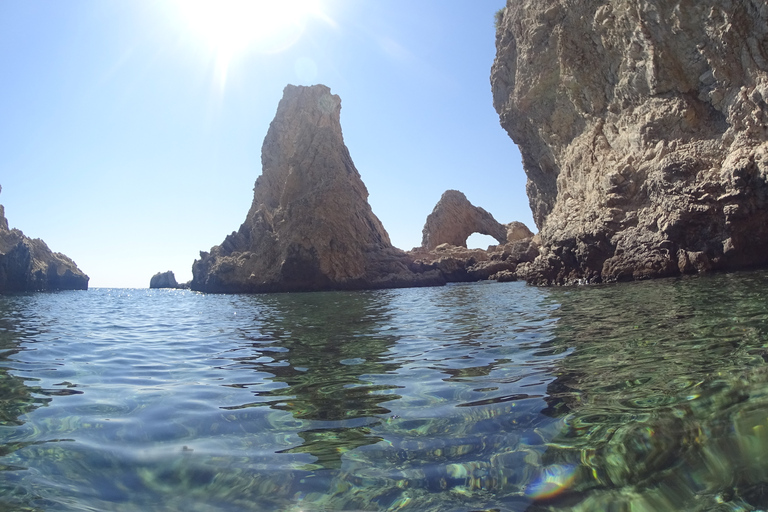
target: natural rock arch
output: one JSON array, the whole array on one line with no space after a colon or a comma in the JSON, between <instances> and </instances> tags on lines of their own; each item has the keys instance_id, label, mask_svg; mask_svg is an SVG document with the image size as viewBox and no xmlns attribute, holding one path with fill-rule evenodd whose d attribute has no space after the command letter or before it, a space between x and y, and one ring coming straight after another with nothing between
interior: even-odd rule
<instances>
[{"instance_id":1,"label":"natural rock arch","mask_svg":"<svg viewBox=\"0 0 768 512\"><path fill-rule=\"evenodd\" d=\"M466 247L467 238L474 233L478 233L491 236L501 244L507 243L507 227L495 220L491 214L482 208L472 205L462 192L455 190L446 190L427 219L423 229L422 248L430 250L444 243L461 247Z\"/></svg>"}]
</instances>

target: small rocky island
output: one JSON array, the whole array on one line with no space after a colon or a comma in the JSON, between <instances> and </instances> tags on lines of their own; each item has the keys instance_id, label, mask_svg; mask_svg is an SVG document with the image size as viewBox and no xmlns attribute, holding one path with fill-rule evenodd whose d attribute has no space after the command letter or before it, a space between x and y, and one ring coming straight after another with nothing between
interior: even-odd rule
<instances>
[{"instance_id":1,"label":"small rocky island","mask_svg":"<svg viewBox=\"0 0 768 512\"><path fill-rule=\"evenodd\" d=\"M159 272L150 278L150 282L149 289L168 288L179 288L179 285L176 280L174 273L171 271L164 272Z\"/></svg>"},{"instance_id":2,"label":"small rocky island","mask_svg":"<svg viewBox=\"0 0 768 512\"><path fill-rule=\"evenodd\" d=\"M609 1L510 0L497 15L496 57L491 74L493 100L502 125L521 150L531 208L539 232L540 255L517 268L517 274L538 285L620 281L768 265L768 6L764 1L676 0L619 0Z\"/></svg>"},{"instance_id":3,"label":"small rocky island","mask_svg":"<svg viewBox=\"0 0 768 512\"><path fill-rule=\"evenodd\" d=\"M66 290L87 290L89 277L82 272L72 260L63 254L52 252L43 240L29 238L19 229L10 229L4 214L4 207L0 204L0 293L12 292Z\"/></svg>"},{"instance_id":4,"label":"small rocky island","mask_svg":"<svg viewBox=\"0 0 768 512\"><path fill-rule=\"evenodd\" d=\"M491 277L506 280L514 279L519 256L531 261L536 256L531 232L521 223L502 225L483 209L474 207L460 191L447 191L426 221L423 246L407 253L393 246L386 231L367 201L368 193L344 143L340 123L341 100L324 85L307 87L287 85L262 147L262 173L256 181L252 205L241 228L194 262L191 289L199 291L222 293L369 289L442 285L447 282L484 280ZM496 237L500 244L491 251L466 249L466 238L476 231Z\"/></svg>"},{"instance_id":5,"label":"small rocky island","mask_svg":"<svg viewBox=\"0 0 768 512\"><path fill-rule=\"evenodd\" d=\"M405 252L392 246L389 236L367 201L368 193L344 143L340 122L341 101L327 86L319 85L308 87L287 85L262 147L262 174L256 180L252 205L243 224L219 245L200 255L193 265L192 290L218 293L298 291L381 288L440 285L446 282L438 270L421 270Z\"/></svg>"}]
</instances>

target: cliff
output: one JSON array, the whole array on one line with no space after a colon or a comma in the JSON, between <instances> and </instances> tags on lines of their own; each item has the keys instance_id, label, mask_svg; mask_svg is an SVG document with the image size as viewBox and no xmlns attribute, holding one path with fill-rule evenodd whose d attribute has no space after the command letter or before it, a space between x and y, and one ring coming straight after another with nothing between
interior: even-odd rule
<instances>
[{"instance_id":1,"label":"cliff","mask_svg":"<svg viewBox=\"0 0 768 512\"><path fill-rule=\"evenodd\" d=\"M256 181L252 205L241 227L194 262L191 289L212 292L263 292L379 288L445 284L442 277L437 271L413 272L413 259L392 245L387 233L367 202L368 193L344 143L340 123L341 100L322 84L308 87L288 85L262 145L262 173Z\"/></svg>"},{"instance_id":2,"label":"cliff","mask_svg":"<svg viewBox=\"0 0 768 512\"><path fill-rule=\"evenodd\" d=\"M608 0L510 0L499 17L496 42L497 52L491 75L493 98L501 123L520 149L528 179L527 190L534 219L540 230L540 256L516 271L535 284L620 281L768 264L768 4L757 0Z\"/></svg>"},{"instance_id":3,"label":"cliff","mask_svg":"<svg viewBox=\"0 0 768 512\"><path fill-rule=\"evenodd\" d=\"M30 239L17 229L10 229L4 214L4 207L0 204L0 293L9 292L62 290L87 290L89 277L82 272L71 259L60 253L53 253L41 239Z\"/></svg>"}]
</instances>

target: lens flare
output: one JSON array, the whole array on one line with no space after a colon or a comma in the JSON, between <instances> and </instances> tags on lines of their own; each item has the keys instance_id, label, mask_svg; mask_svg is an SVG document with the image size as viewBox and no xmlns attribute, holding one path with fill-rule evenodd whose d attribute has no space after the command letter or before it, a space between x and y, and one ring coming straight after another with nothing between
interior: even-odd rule
<instances>
[{"instance_id":1,"label":"lens flare","mask_svg":"<svg viewBox=\"0 0 768 512\"><path fill-rule=\"evenodd\" d=\"M575 478L576 467L572 465L561 465L555 464L544 468L536 479L527 487L525 492L526 496L535 500L546 500L554 498L570 488Z\"/></svg>"},{"instance_id":2,"label":"lens flare","mask_svg":"<svg viewBox=\"0 0 768 512\"><path fill-rule=\"evenodd\" d=\"M325 12L320 0L177 0L176 5L182 19L188 30L200 37L215 54L216 75L223 85L226 79L229 67L234 60L249 52L272 54L283 52L298 42L301 38L310 19L320 19L334 27L334 22Z\"/></svg>"}]
</instances>

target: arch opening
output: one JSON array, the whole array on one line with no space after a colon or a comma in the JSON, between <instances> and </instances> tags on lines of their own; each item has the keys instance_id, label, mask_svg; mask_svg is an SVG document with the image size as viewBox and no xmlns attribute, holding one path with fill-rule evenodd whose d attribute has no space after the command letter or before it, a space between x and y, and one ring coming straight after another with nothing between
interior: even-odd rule
<instances>
[{"instance_id":1,"label":"arch opening","mask_svg":"<svg viewBox=\"0 0 768 512\"><path fill-rule=\"evenodd\" d=\"M494 237L476 232L467 237L465 244L468 249L480 249L485 250L491 245L499 245L499 241L494 238Z\"/></svg>"}]
</instances>

